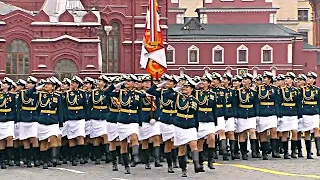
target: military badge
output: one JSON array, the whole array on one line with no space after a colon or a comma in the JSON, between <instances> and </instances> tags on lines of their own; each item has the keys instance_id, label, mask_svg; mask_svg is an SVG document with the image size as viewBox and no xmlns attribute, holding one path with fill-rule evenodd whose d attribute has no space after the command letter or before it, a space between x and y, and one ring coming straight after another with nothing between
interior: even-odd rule
<instances>
[{"instance_id":1,"label":"military badge","mask_svg":"<svg viewBox=\"0 0 320 180\"><path fill-rule=\"evenodd\" d=\"M54 103L58 103L58 98L54 97L53 96L53 101Z\"/></svg>"}]
</instances>

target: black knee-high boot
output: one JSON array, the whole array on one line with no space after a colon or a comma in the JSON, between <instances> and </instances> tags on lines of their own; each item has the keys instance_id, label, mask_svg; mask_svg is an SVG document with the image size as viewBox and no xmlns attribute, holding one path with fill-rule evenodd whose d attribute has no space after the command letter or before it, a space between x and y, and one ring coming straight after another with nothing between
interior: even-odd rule
<instances>
[{"instance_id":1,"label":"black knee-high boot","mask_svg":"<svg viewBox=\"0 0 320 180\"><path fill-rule=\"evenodd\" d=\"M320 137L315 137L315 141L317 152L317 156L320 156Z\"/></svg>"},{"instance_id":2,"label":"black knee-high boot","mask_svg":"<svg viewBox=\"0 0 320 180\"><path fill-rule=\"evenodd\" d=\"M242 157L242 160L248 160L247 144L246 142L245 142L240 142L240 149Z\"/></svg>"},{"instance_id":3,"label":"black knee-high boot","mask_svg":"<svg viewBox=\"0 0 320 180\"><path fill-rule=\"evenodd\" d=\"M5 158L5 149L1 150L0 151L0 165L1 169L6 169Z\"/></svg>"},{"instance_id":4,"label":"black knee-high boot","mask_svg":"<svg viewBox=\"0 0 320 180\"><path fill-rule=\"evenodd\" d=\"M211 169L215 169L213 165L213 164L215 161L213 157L214 152L214 148L210 148L209 146L208 151L208 167Z\"/></svg>"},{"instance_id":5,"label":"black knee-high boot","mask_svg":"<svg viewBox=\"0 0 320 180\"><path fill-rule=\"evenodd\" d=\"M199 164L202 169L203 169L204 157L204 152L202 151L200 152L199 153Z\"/></svg>"},{"instance_id":6,"label":"black knee-high boot","mask_svg":"<svg viewBox=\"0 0 320 180\"><path fill-rule=\"evenodd\" d=\"M311 154L311 140L305 140L306 149L307 153L307 159L313 159L312 155Z\"/></svg>"},{"instance_id":7,"label":"black knee-high boot","mask_svg":"<svg viewBox=\"0 0 320 180\"><path fill-rule=\"evenodd\" d=\"M233 160L238 159L236 155L236 149L235 151L236 145L236 141L234 140L229 140L230 148L231 159Z\"/></svg>"},{"instance_id":8,"label":"black knee-high boot","mask_svg":"<svg viewBox=\"0 0 320 180\"><path fill-rule=\"evenodd\" d=\"M279 154L284 154L284 149L282 139L282 137L279 137L278 141L279 147Z\"/></svg>"},{"instance_id":9,"label":"black knee-high boot","mask_svg":"<svg viewBox=\"0 0 320 180\"><path fill-rule=\"evenodd\" d=\"M240 155L239 150L240 152L239 141L237 140L235 140L235 147L234 151L235 155L235 159L240 159Z\"/></svg>"},{"instance_id":10,"label":"black knee-high boot","mask_svg":"<svg viewBox=\"0 0 320 180\"><path fill-rule=\"evenodd\" d=\"M283 150L284 154L284 159L290 159L288 151L288 141L282 141Z\"/></svg>"},{"instance_id":11,"label":"black knee-high boot","mask_svg":"<svg viewBox=\"0 0 320 180\"><path fill-rule=\"evenodd\" d=\"M14 160L13 153L13 147L6 147L6 152L8 164L10 166L14 166L14 161L13 158Z\"/></svg>"},{"instance_id":12,"label":"black knee-high boot","mask_svg":"<svg viewBox=\"0 0 320 180\"><path fill-rule=\"evenodd\" d=\"M63 164L67 164L68 154L68 152L67 145L64 145L60 148L61 152L61 156Z\"/></svg>"},{"instance_id":13,"label":"black knee-high boot","mask_svg":"<svg viewBox=\"0 0 320 180\"><path fill-rule=\"evenodd\" d=\"M226 139L221 139L220 142L219 155L220 153L221 152L223 156L223 160L226 161L228 161L229 160L228 155L227 148Z\"/></svg>"},{"instance_id":14,"label":"black knee-high boot","mask_svg":"<svg viewBox=\"0 0 320 180\"><path fill-rule=\"evenodd\" d=\"M199 152L197 151L192 151L192 157L194 166L194 170L196 173L200 172L204 172L203 167L200 166L199 161Z\"/></svg>"},{"instance_id":15,"label":"black knee-high boot","mask_svg":"<svg viewBox=\"0 0 320 180\"><path fill-rule=\"evenodd\" d=\"M271 139L270 142L271 142L272 150L272 157L275 158L281 158L280 154L279 153L279 140L277 139Z\"/></svg>"},{"instance_id":16,"label":"black knee-high boot","mask_svg":"<svg viewBox=\"0 0 320 180\"><path fill-rule=\"evenodd\" d=\"M182 170L182 177L187 177L187 164L185 156L178 156L179 166Z\"/></svg>"},{"instance_id":17,"label":"black knee-high boot","mask_svg":"<svg viewBox=\"0 0 320 180\"><path fill-rule=\"evenodd\" d=\"M21 155L20 151L21 147L18 147L14 148L14 158L15 166L20 166Z\"/></svg>"},{"instance_id":18,"label":"black knee-high boot","mask_svg":"<svg viewBox=\"0 0 320 180\"><path fill-rule=\"evenodd\" d=\"M153 147L154 152L154 156L155 162L154 160L155 166L156 167L162 167L163 166L160 161L160 153L161 155L160 151L160 147L159 146L157 147Z\"/></svg>"},{"instance_id":19,"label":"black knee-high boot","mask_svg":"<svg viewBox=\"0 0 320 180\"><path fill-rule=\"evenodd\" d=\"M117 161L117 157L118 153L115 149L114 151L110 151L110 153L112 161L112 170L114 171L118 171Z\"/></svg>"},{"instance_id":20,"label":"black knee-high boot","mask_svg":"<svg viewBox=\"0 0 320 180\"><path fill-rule=\"evenodd\" d=\"M269 147L267 142L261 142L262 156L263 160L268 160L268 157Z\"/></svg>"},{"instance_id":21,"label":"black knee-high boot","mask_svg":"<svg viewBox=\"0 0 320 180\"><path fill-rule=\"evenodd\" d=\"M141 151L143 159L143 163L145 164L145 169L151 169L150 162L150 158L149 149L142 149Z\"/></svg>"},{"instance_id":22,"label":"black knee-high boot","mask_svg":"<svg viewBox=\"0 0 320 180\"><path fill-rule=\"evenodd\" d=\"M101 146L93 146L93 151L95 158L95 164L98 165L101 163Z\"/></svg>"},{"instance_id":23,"label":"black knee-high boot","mask_svg":"<svg viewBox=\"0 0 320 180\"><path fill-rule=\"evenodd\" d=\"M51 147L51 151L50 149L51 153L51 160L54 168L55 166L56 168L57 162L58 148L56 147Z\"/></svg>"},{"instance_id":24,"label":"black knee-high boot","mask_svg":"<svg viewBox=\"0 0 320 180\"><path fill-rule=\"evenodd\" d=\"M257 158L261 158L260 149L261 148L260 145L260 140L258 139L256 139L256 152Z\"/></svg>"},{"instance_id":25,"label":"black knee-high boot","mask_svg":"<svg viewBox=\"0 0 320 180\"><path fill-rule=\"evenodd\" d=\"M42 151L40 152L43 163L43 169L48 169L48 167L49 155L48 157L49 153L47 152L49 152L47 149L46 151Z\"/></svg>"},{"instance_id":26,"label":"black knee-high boot","mask_svg":"<svg viewBox=\"0 0 320 180\"><path fill-rule=\"evenodd\" d=\"M293 158L297 158L296 149L297 145L297 141L295 140L291 140L291 157Z\"/></svg>"},{"instance_id":27,"label":"black knee-high boot","mask_svg":"<svg viewBox=\"0 0 320 180\"><path fill-rule=\"evenodd\" d=\"M297 145L298 153L298 157L301 158L303 157L302 150L302 144L301 139L299 140L297 140ZM311 148L311 147L310 146L310 148Z\"/></svg>"},{"instance_id":28,"label":"black knee-high boot","mask_svg":"<svg viewBox=\"0 0 320 180\"><path fill-rule=\"evenodd\" d=\"M251 148L252 152L252 158L259 158L259 156L257 154L257 148L256 150L257 146L257 140L255 139L250 139Z\"/></svg>"},{"instance_id":29,"label":"black knee-high boot","mask_svg":"<svg viewBox=\"0 0 320 180\"><path fill-rule=\"evenodd\" d=\"M172 164L172 154L171 153L173 152L169 152L165 153L165 154L168 167L168 173L174 173L173 167Z\"/></svg>"},{"instance_id":30,"label":"black knee-high boot","mask_svg":"<svg viewBox=\"0 0 320 180\"><path fill-rule=\"evenodd\" d=\"M139 145L134 145L136 146L132 146L132 152L133 160L131 166L132 167L136 167L136 165L137 165L139 161L139 156L138 158L139 154Z\"/></svg>"},{"instance_id":31,"label":"black knee-high boot","mask_svg":"<svg viewBox=\"0 0 320 180\"><path fill-rule=\"evenodd\" d=\"M103 146L105 146L105 150L106 156L105 163L110 163L112 160L109 148L110 146L110 144L108 143Z\"/></svg>"},{"instance_id":32,"label":"black knee-high boot","mask_svg":"<svg viewBox=\"0 0 320 180\"><path fill-rule=\"evenodd\" d=\"M71 156L72 166L77 166L78 165L77 158L77 146L72 146L74 147L69 147L69 148L71 151Z\"/></svg>"},{"instance_id":33,"label":"black knee-high boot","mask_svg":"<svg viewBox=\"0 0 320 180\"><path fill-rule=\"evenodd\" d=\"M174 149L171 150L171 151L173 166L173 168L179 168L178 163L178 153L176 148Z\"/></svg>"},{"instance_id":34,"label":"black knee-high boot","mask_svg":"<svg viewBox=\"0 0 320 180\"><path fill-rule=\"evenodd\" d=\"M30 168L32 167L32 156L31 151L32 153L31 148L28 149L24 149L24 153L26 157L27 163L27 167Z\"/></svg>"},{"instance_id":35,"label":"black knee-high boot","mask_svg":"<svg viewBox=\"0 0 320 180\"><path fill-rule=\"evenodd\" d=\"M77 150L77 153L80 157L80 164L85 164L84 158L85 152L85 146L83 145L78 145L76 146Z\"/></svg>"},{"instance_id":36,"label":"black knee-high boot","mask_svg":"<svg viewBox=\"0 0 320 180\"><path fill-rule=\"evenodd\" d=\"M40 148L38 147L34 147L33 146L31 154L32 152L33 155L34 165L35 167L39 167L40 165L40 156L39 158L40 154Z\"/></svg>"},{"instance_id":37,"label":"black knee-high boot","mask_svg":"<svg viewBox=\"0 0 320 180\"><path fill-rule=\"evenodd\" d=\"M123 153L125 154L121 154L123 161L123 163L125 167L125 174L130 174L129 159L129 154L127 153Z\"/></svg>"}]
</instances>

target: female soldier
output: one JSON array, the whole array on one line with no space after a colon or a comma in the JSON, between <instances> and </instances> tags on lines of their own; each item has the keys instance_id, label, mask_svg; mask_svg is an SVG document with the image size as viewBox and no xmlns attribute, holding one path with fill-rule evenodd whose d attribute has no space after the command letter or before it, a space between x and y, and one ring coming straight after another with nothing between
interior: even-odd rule
<instances>
[{"instance_id":1,"label":"female soldier","mask_svg":"<svg viewBox=\"0 0 320 180\"><path fill-rule=\"evenodd\" d=\"M108 82L108 78L104 75L101 75L98 79L97 88L91 91L91 95L89 97L88 101L89 107L88 107L91 111L89 112L90 126L91 127L90 134L90 138L93 145L93 152L95 159L95 164L100 164L102 151L101 150L100 144L107 144L108 140L107 139L107 130L106 119L108 115L109 109L108 110L109 103L109 99L106 95L108 94L105 89Z\"/></svg>"},{"instance_id":2,"label":"female soldier","mask_svg":"<svg viewBox=\"0 0 320 180\"><path fill-rule=\"evenodd\" d=\"M302 144L301 140L303 131L304 130L303 125L303 117L301 117L298 119L298 123L297 138L297 143L298 157L303 157L302 150ZM306 86L307 76L303 74L299 74L297 78L296 77L295 87L299 89L300 92L302 92L302 89Z\"/></svg>"},{"instance_id":3,"label":"female soldier","mask_svg":"<svg viewBox=\"0 0 320 180\"><path fill-rule=\"evenodd\" d=\"M280 117L282 117L280 122L279 131L282 132L282 140L284 151L284 159L290 159L288 151L288 143L289 131L293 132L292 133L291 148L291 157L293 158L297 158L295 150L296 150L297 143L297 138L298 120L301 116L301 105L302 101L300 92L297 88L293 87L293 82L296 76L293 72L287 72L285 76L285 87L282 87L279 92L280 96L280 102L279 102L281 110Z\"/></svg>"},{"instance_id":4,"label":"female soldier","mask_svg":"<svg viewBox=\"0 0 320 180\"><path fill-rule=\"evenodd\" d=\"M62 102L60 94L54 92L55 84L56 83L52 78L48 78L45 85L44 92L38 92L39 98L39 104L38 108L40 113L39 115L38 138L40 142L40 152L43 162L43 169L48 169L49 154L49 150L51 147L51 155L53 166L55 166L57 162L57 149L58 145L57 138L60 132L59 125L63 123L63 115Z\"/></svg>"},{"instance_id":5,"label":"female soldier","mask_svg":"<svg viewBox=\"0 0 320 180\"><path fill-rule=\"evenodd\" d=\"M121 142L121 153L123 160L125 168L125 174L130 174L129 162L128 147L129 139L132 146L132 154L134 158L133 162L134 166L137 164L139 152L139 143L138 139L139 127L141 116L141 93L134 89L134 83L137 79L135 75L131 74L125 77L126 81L115 85L110 86L107 91L113 93L109 93L109 96L118 98L120 103L120 112L118 118L118 123L117 121L118 127L119 139ZM125 89L122 89L118 92L112 92L116 87L120 87L125 82Z\"/></svg>"},{"instance_id":6,"label":"female soldier","mask_svg":"<svg viewBox=\"0 0 320 180\"><path fill-rule=\"evenodd\" d=\"M235 159L240 159L240 155L239 150L240 150L239 143L239 131L238 133L236 128L237 126L236 109L235 108L235 111L235 140ZM237 90L239 90L242 86L241 82L242 82L243 79L242 76L237 75L236 74L232 80L232 85L235 95L234 100L237 95Z\"/></svg>"},{"instance_id":7,"label":"female soldier","mask_svg":"<svg viewBox=\"0 0 320 180\"><path fill-rule=\"evenodd\" d=\"M12 159L11 160L13 147L14 129L14 122L16 119L16 95L10 91L12 87L14 82L10 78L6 77L5 77L2 82L1 86L0 97L0 163L1 169L6 169L5 159L5 155L7 155L9 163L11 163Z\"/></svg>"},{"instance_id":8,"label":"female soldier","mask_svg":"<svg viewBox=\"0 0 320 180\"><path fill-rule=\"evenodd\" d=\"M165 93L163 95L168 98L174 101L176 105L177 111L177 115L173 121L175 127L174 146L177 146L179 148L178 157L179 161L179 165L182 170L182 177L187 177L187 164L185 156L187 148L186 145L187 143L190 146L192 153L194 168L196 173L200 172L204 172L203 168L199 165L199 155L197 147L197 129L199 124L198 119L199 102L192 94L196 86L195 82L191 79L187 79L183 84L182 93L176 92L171 88Z\"/></svg>"},{"instance_id":9,"label":"female soldier","mask_svg":"<svg viewBox=\"0 0 320 180\"><path fill-rule=\"evenodd\" d=\"M237 105L237 130L240 134L240 147L243 161L244 160L248 160L247 149L247 142L246 144L247 133L249 133L252 153L252 158L258 158L257 154L256 143L257 143L256 136L256 113L258 104L257 95L256 91L251 88L251 84L253 77L251 74L247 73L243 76L243 80L242 83L243 87L238 90L237 93L236 103Z\"/></svg>"},{"instance_id":10,"label":"female soldier","mask_svg":"<svg viewBox=\"0 0 320 180\"><path fill-rule=\"evenodd\" d=\"M175 128L173 124L173 121L176 115L176 110L175 106L174 101L167 98L167 97L163 96L168 90L174 88L179 81L179 77L172 75L172 76L165 74L163 77L164 82L161 83L157 85L152 85L151 88L146 91L148 93L157 97L159 97L160 101L160 106L159 108L161 109L160 120L161 124L160 125L160 129L162 137L162 141L163 141L165 145L164 150L165 153L168 166L168 173L174 173L172 164L173 160L172 158L176 158L176 156L173 156L173 140L175 133ZM161 87L165 86L165 88Z\"/></svg>"},{"instance_id":11,"label":"female soldier","mask_svg":"<svg viewBox=\"0 0 320 180\"><path fill-rule=\"evenodd\" d=\"M262 150L263 160L268 160L268 156L267 131L270 130L272 147L272 156L275 158L280 158L280 156L276 151L278 147L276 143L277 141L277 116L279 113L278 100L279 100L277 87L272 85L273 81L273 73L265 71L263 75L263 84L256 87L258 95L259 105L257 117L257 131L260 136L261 146Z\"/></svg>"},{"instance_id":12,"label":"female soldier","mask_svg":"<svg viewBox=\"0 0 320 180\"><path fill-rule=\"evenodd\" d=\"M311 155L311 138L310 131L314 131L316 145L317 151L317 156L319 156L320 154L320 146L319 148L320 142L319 126L320 98L320 93L319 88L315 86L317 75L315 72L308 72L307 77L307 86L301 88L303 106L302 107L303 129L302 129L305 133L305 142L307 153L307 158L309 159L313 159Z\"/></svg>"},{"instance_id":13,"label":"female soldier","mask_svg":"<svg viewBox=\"0 0 320 180\"><path fill-rule=\"evenodd\" d=\"M217 110L216 106L216 102L214 94L210 91L209 86L212 80L211 74L207 73L205 73L201 79L200 88L200 90L196 90L195 93L195 97L199 102L199 122L198 135L197 133L198 138L198 142L199 160L200 165L203 166L203 145L205 141L205 137L207 139L208 149L208 167L211 169L215 169L213 166L213 156L215 144L215 126Z\"/></svg>"},{"instance_id":14,"label":"female soldier","mask_svg":"<svg viewBox=\"0 0 320 180\"><path fill-rule=\"evenodd\" d=\"M240 159L239 158L236 154L235 150L236 144L234 130L235 132L235 115L236 111L235 100L236 95L235 93L236 91L235 90L231 88L231 85L232 75L228 73L225 73L223 76L223 84L225 92L225 106L224 111L225 127L225 131L228 135L229 142L230 146L231 158L232 160L236 159Z\"/></svg>"}]
</instances>

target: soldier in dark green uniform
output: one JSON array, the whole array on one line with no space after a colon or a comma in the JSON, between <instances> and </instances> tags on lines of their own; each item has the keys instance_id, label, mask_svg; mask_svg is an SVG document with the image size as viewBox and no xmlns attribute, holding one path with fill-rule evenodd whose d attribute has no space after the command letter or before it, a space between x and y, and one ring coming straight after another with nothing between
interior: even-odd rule
<instances>
[{"instance_id":1,"label":"soldier in dark green uniform","mask_svg":"<svg viewBox=\"0 0 320 180\"><path fill-rule=\"evenodd\" d=\"M19 137L22 142L23 140L24 151L25 157L27 160L27 167L32 167L32 161L31 157L35 158L34 160L35 166L40 166L38 157L39 149L38 151L39 145L37 137L38 135L38 120L39 116L38 105L38 96L36 90L37 79L31 76L29 76L27 80L27 89L20 92L17 101L17 108L19 127ZM30 144L33 144L31 149Z\"/></svg>"},{"instance_id":2,"label":"soldier in dark green uniform","mask_svg":"<svg viewBox=\"0 0 320 180\"><path fill-rule=\"evenodd\" d=\"M297 143L298 157L301 158L303 157L302 150L302 140L301 142L303 132L304 132L303 122L303 118L302 116L298 119L298 123L297 138ZM299 74L295 81L295 87L299 89L300 92L302 92L302 89L306 86L307 76L303 74ZM311 157L310 155L309 157ZM311 149L311 146L310 147Z\"/></svg>"},{"instance_id":3,"label":"soldier in dark green uniform","mask_svg":"<svg viewBox=\"0 0 320 180\"><path fill-rule=\"evenodd\" d=\"M85 133L85 120L87 117L87 107L86 96L85 91L80 89L80 87L83 83L82 79L75 75L71 80L71 84L70 89L66 93L65 104L66 102L65 120L67 124L68 129L67 130L67 136L69 141L69 145L71 149L72 163L73 166L77 166L76 156L80 155L80 165L85 163L84 159L85 151L84 141Z\"/></svg>"},{"instance_id":4,"label":"soldier in dark green uniform","mask_svg":"<svg viewBox=\"0 0 320 180\"><path fill-rule=\"evenodd\" d=\"M302 116L301 111L301 107L302 99L300 91L295 87L293 86L293 82L296 77L294 73L292 72L287 72L285 76L286 77L285 82L286 85L279 90L280 98L280 117L281 119L279 127L279 131L282 132L282 140L284 151L284 159L290 159L288 151L288 142L289 132L290 130L292 134L291 145L291 157L293 158L297 158L296 152L295 152L297 144L298 117L299 118Z\"/></svg>"}]
</instances>

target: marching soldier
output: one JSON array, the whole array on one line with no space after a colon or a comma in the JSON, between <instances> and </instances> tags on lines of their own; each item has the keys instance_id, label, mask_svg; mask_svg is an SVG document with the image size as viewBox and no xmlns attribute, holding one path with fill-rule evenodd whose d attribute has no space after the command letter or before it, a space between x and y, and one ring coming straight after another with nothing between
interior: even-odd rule
<instances>
[{"instance_id":1,"label":"marching soldier","mask_svg":"<svg viewBox=\"0 0 320 180\"><path fill-rule=\"evenodd\" d=\"M163 82L157 85L152 85L150 89L147 90L147 94L148 93L157 97L160 99L160 106L157 107L161 109L161 113L159 118L161 123L160 126L162 140L164 143L164 151L166 158L168 166L168 173L174 173L173 166L173 159L175 159L178 157L174 156L174 148L172 139L174 138L175 132L175 128L173 124L173 121L176 115L176 110L175 105L173 100L171 100L164 96L164 92L165 93L171 88L175 88L176 84L179 82L179 78L176 76L172 75L172 76L165 74L163 77Z\"/></svg>"},{"instance_id":2,"label":"marching soldier","mask_svg":"<svg viewBox=\"0 0 320 180\"><path fill-rule=\"evenodd\" d=\"M130 74L125 77L125 82L120 83L116 85L111 85L107 91L112 91L118 87L125 83L125 89L122 89L118 92L112 92L109 96L118 98L120 102L120 112L118 118L118 127L119 139L121 142L121 156L122 156L125 168L125 174L130 174L129 162L128 145L128 138L132 146L132 151L133 159L132 166L136 166L138 161L139 147L138 135L139 131L139 127L141 116L141 92L134 90L134 82L137 81L137 76Z\"/></svg>"},{"instance_id":3,"label":"marching soldier","mask_svg":"<svg viewBox=\"0 0 320 180\"><path fill-rule=\"evenodd\" d=\"M34 157L34 164L36 167L40 165L38 157L39 151L39 143L37 138L38 134L38 120L39 116L38 105L38 95L35 88L36 88L37 80L35 77L29 76L27 80L27 89L20 92L17 98L17 107L19 127L19 140L23 141L24 151L25 158L27 159L27 167L32 167L32 161L31 157ZM33 144L31 149L30 144Z\"/></svg>"},{"instance_id":4,"label":"marching soldier","mask_svg":"<svg viewBox=\"0 0 320 180\"><path fill-rule=\"evenodd\" d=\"M248 160L247 149L247 145L246 141L247 137L247 133L249 133L252 153L252 158L258 158L257 153L256 145L257 141L256 132L256 113L258 104L257 95L256 91L251 88L251 85L253 78L252 74L246 73L243 77L242 83L243 87L238 90L237 91L237 99L236 97L237 105L237 130L240 134L240 147L243 161L244 160Z\"/></svg>"},{"instance_id":5,"label":"marching soldier","mask_svg":"<svg viewBox=\"0 0 320 180\"><path fill-rule=\"evenodd\" d=\"M279 144L279 153L282 154L283 154L283 147L282 138L282 134L279 130L280 125L282 121L281 122L282 117L281 116L281 109L280 107L278 118L277 129L278 133L278 137L277 144ZM279 92L283 86L284 88L285 86L285 76L283 74L279 74L277 77L276 81L276 85L278 89Z\"/></svg>"},{"instance_id":6,"label":"marching soldier","mask_svg":"<svg viewBox=\"0 0 320 180\"><path fill-rule=\"evenodd\" d=\"M85 154L84 138L85 136L85 122L87 111L86 95L84 90L79 89L82 84L83 86L83 81L78 76L74 76L71 80L71 84L70 89L66 93L65 101L66 105L66 111L65 120L68 128L67 133L67 137L69 141L69 146L71 149L72 166L77 166L76 156L80 155L80 164L84 164L85 162L83 158Z\"/></svg>"},{"instance_id":7,"label":"marching soldier","mask_svg":"<svg viewBox=\"0 0 320 180\"><path fill-rule=\"evenodd\" d=\"M313 159L311 155L311 136L310 131L314 131L315 140L316 144L317 152L317 156L320 156L320 144L319 123L320 101L320 92L319 88L315 86L317 75L315 72L308 72L307 77L307 86L306 86L301 89L302 99L303 104L302 105L302 109L303 129L302 129L305 133L305 142L307 153L307 158L309 159Z\"/></svg>"},{"instance_id":8,"label":"marching soldier","mask_svg":"<svg viewBox=\"0 0 320 180\"><path fill-rule=\"evenodd\" d=\"M304 131L303 124L303 118L302 116L298 119L298 123L297 138L297 143L298 157L303 157L302 150L302 144L301 140L303 131ZM299 74L297 78L296 79L295 87L299 89L300 92L302 92L302 89L306 86L307 76L303 74Z\"/></svg>"},{"instance_id":9,"label":"marching soldier","mask_svg":"<svg viewBox=\"0 0 320 180\"><path fill-rule=\"evenodd\" d=\"M62 102L60 94L54 92L55 87L56 83L53 78L48 78L45 84L44 91L41 91L38 93L39 97L39 116L38 120L39 124L38 129L38 136L40 143L40 151L43 162L43 169L48 169L49 156L52 158L53 167L57 164L58 146L58 141L57 139L60 132L59 125L63 123L63 115ZM50 154L51 149L51 156Z\"/></svg>"},{"instance_id":10,"label":"marching soldier","mask_svg":"<svg viewBox=\"0 0 320 180\"><path fill-rule=\"evenodd\" d=\"M195 93L195 98L198 100L199 104L199 123L198 132L197 134L198 140L197 144L199 153L199 160L200 166L203 166L204 159L203 158L203 145L205 141L205 138L207 138L208 150L208 166L210 169L214 169L213 164L214 159L213 159L215 144L215 126L217 119L216 120L217 111L215 95L212 91L210 91L209 87L212 80L212 77L210 73L205 73L201 79L200 88L200 90L196 90Z\"/></svg>"},{"instance_id":11,"label":"marching soldier","mask_svg":"<svg viewBox=\"0 0 320 180\"><path fill-rule=\"evenodd\" d=\"M272 85L273 81L273 73L265 71L263 75L263 82L264 84L257 86L257 90L259 103L259 107L257 110L257 131L260 136L261 146L262 150L263 160L268 160L268 150L267 135L267 131L270 131L271 136L272 152L272 157L277 158L281 158L278 152L277 135L277 117L279 113L279 109L278 102L279 98L278 91L277 87Z\"/></svg>"},{"instance_id":12,"label":"marching soldier","mask_svg":"<svg viewBox=\"0 0 320 180\"><path fill-rule=\"evenodd\" d=\"M287 72L285 76L285 87L282 87L279 92L280 96L280 116L281 120L280 123L279 130L282 134L282 140L284 151L284 159L290 159L288 151L288 143L289 131L293 132L292 133L291 148L291 157L293 158L297 158L295 150L297 145L297 138L298 120L301 116L301 94L297 88L293 87L293 82L296 77L294 73L292 72Z\"/></svg>"},{"instance_id":13,"label":"marching soldier","mask_svg":"<svg viewBox=\"0 0 320 180\"><path fill-rule=\"evenodd\" d=\"M236 155L236 151L237 141L235 141L235 133L234 135L235 129L235 121L236 107L235 100L236 96L236 92L235 90L231 88L232 78L233 78L231 74L227 73L226 72L223 76L223 80L225 99L224 117L225 121L225 131L228 135L229 142L230 146L231 158L232 160L237 159L241 158L240 157Z\"/></svg>"},{"instance_id":14,"label":"marching soldier","mask_svg":"<svg viewBox=\"0 0 320 180\"><path fill-rule=\"evenodd\" d=\"M240 154L239 150L240 152L239 141L239 132L237 132L237 122L236 111L235 113L235 142L236 140L235 145L235 159L240 159ZM237 95L237 90L239 90L242 86L241 82L242 82L243 79L242 76L237 75L236 74L232 80L232 86L235 93L235 98ZM234 97L233 99L235 99Z\"/></svg>"},{"instance_id":15,"label":"marching soldier","mask_svg":"<svg viewBox=\"0 0 320 180\"><path fill-rule=\"evenodd\" d=\"M7 77L5 77L2 82L1 86L0 97L0 130L1 128L0 135L0 165L1 169L6 169L5 156L7 155L9 164L11 167L14 163L12 160L13 143L14 133L14 123L16 120L16 97L15 93L10 92L13 87L13 82L14 81Z\"/></svg>"}]
</instances>

